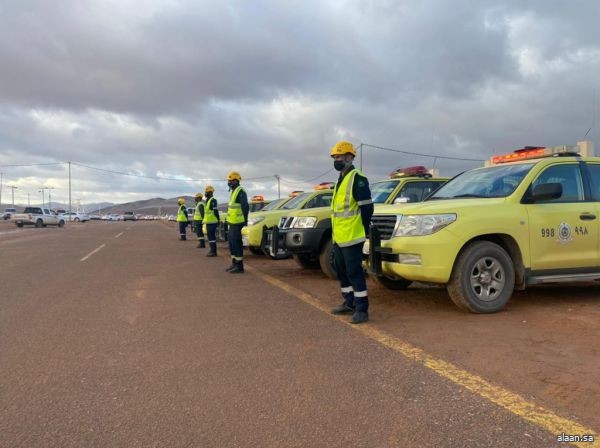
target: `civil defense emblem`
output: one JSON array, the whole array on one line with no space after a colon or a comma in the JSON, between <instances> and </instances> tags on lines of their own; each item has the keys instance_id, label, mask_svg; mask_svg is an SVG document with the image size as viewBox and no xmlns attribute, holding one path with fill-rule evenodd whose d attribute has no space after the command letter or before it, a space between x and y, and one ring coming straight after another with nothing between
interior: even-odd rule
<instances>
[{"instance_id":1,"label":"civil defense emblem","mask_svg":"<svg viewBox=\"0 0 600 448\"><path fill-rule=\"evenodd\" d=\"M568 223L562 222L558 227L558 238L557 242L561 243L562 244L566 244L572 241L573 240L571 227Z\"/></svg>"}]
</instances>

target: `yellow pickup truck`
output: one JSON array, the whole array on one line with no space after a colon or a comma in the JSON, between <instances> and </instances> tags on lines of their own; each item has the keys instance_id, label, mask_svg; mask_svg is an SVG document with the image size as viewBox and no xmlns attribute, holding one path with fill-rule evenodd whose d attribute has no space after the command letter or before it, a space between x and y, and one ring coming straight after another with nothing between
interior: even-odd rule
<instances>
[{"instance_id":1,"label":"yellow pickup truck","mask_svg":"<svg viewBox=\"0 0 600 448\"><path fill-rule=\"evenodd\" d=\"M271 229L271 233L278 233L278 239L272 236L268 238L278 248L270 247L271 252L284 250L294 255L294 259L302 268L311 269L321 269L324 274L330 278L337 278L333 263L333 246L331 236L332 229L331 222L331 207L326 207L296 210L282 215L278 228ZM414 166L395 169L387 178L369 185L376 211L381 204L396 204L400 207L411 203L420 202L449 179L441 177L434 177L424 166Z\"/></svg>"},{"instance_id":2,"label":"yellow pickup truck","mask_svg":"<svg viewBox=\"0 0 600 448\"><path fill-rule=\"evenodd\" d=\"M445 285L452 300L459 308L476 313L490 313L503 309L515 289L522 290L533 284L600 280L599 226L600 206L600 157L593 157L593 143L581 142L573 146L543 147L525 147L514 152L493 157L483 167L465 172L452 179L422 203L401 207L393 205L379 207L373 216L370 239L365 245L368 269L383 284L392 289L404 289L414 281Z\"/></svg>"}]
</instances>

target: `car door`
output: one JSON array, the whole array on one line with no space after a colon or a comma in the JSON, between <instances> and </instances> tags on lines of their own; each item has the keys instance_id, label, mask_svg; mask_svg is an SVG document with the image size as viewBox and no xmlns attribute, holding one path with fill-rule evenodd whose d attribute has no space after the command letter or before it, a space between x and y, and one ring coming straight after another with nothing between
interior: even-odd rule
<instances>
[{"instance_id":1,"label":"car door","mask_svg":"<svg viewBox=\"0 0 600 448\"><path fill-rule=\"evenodd\" d=\"M591 197L595 211L593 213L598 218L595 220L590 220L590 225L595 225L598 233L597 256L596 265L600 267L600 163L586 163L586 172L590 181ZM595 224L591 223L595 221Z\"/></svg>"},{"instance_id":2,"label":"car door","mask_svg":"<svg viewBox=\"0 0 600 448\"><path fill-rule=\"evenodd\" d=\"M581 167L578 162L549 165L532 181L531 189L546 183L560 183L563 190L560 198L526 205L529 222L531 271L553 271L545 273L551 274L570 269L579 270L597 265L598 235L597 203L591 202L590 196L586 197Z\"/></svg>"}]
</instances>

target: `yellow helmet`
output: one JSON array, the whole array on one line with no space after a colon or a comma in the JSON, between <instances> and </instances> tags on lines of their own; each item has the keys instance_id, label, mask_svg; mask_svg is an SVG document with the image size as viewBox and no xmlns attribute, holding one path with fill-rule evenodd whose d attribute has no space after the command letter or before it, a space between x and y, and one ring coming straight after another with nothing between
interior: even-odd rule
<instances>
[{"instance_id":1,"label":"yellow helmet","mask_svg":"<svg viewBox=\"0 0 600 448\"><path fill-rule=\"evenodd\" d=\"M232 171L228 173L227 178L228 181L236 180L241 181L241 176L238 172L234 171Z\"/></svg>"},{"instance_id":2,"label":"yellow helmet","mask_svg":"<svg viewBox=\"0 0 600 448\"><path fill-rule=\"evenodd\" d=\"M185 199L183 198L179 198L178 200L178 204L181 205L185 204Z\"/></svg>"},{"instance_id":3,"label":"yellow helmet","mask_svg":"<svg viewBox=\"0 0 600 448\"><path fill-rule=\"evenodd\" d=\"M195 194L195 199L200 199L200 201L203 197L203 194L199 192Z\"/></svg>"},{"instance_id":4,"label":"yellow helmet","mask_svg":"<svg viewBox=\"0 0 600 448\"><path fill-rule=\"evenodd\" d=\"M205 188L205 194L211 192L215 193L213 192L215 191L213 186L209 185L208 184Z\"/></svg>"},{"instance_id":5,"label":"yellow helmet","mask_svg":"<svg viewBox=\"0 0 600 448\"><path fill-rule=\"evenodd\" d=\"M351 154L356 157L356 151L353 144L347 141L340 141L334 145L331 149L331 154L330 152L331 157L338 155Z\"/></svg>"}]
</instances>

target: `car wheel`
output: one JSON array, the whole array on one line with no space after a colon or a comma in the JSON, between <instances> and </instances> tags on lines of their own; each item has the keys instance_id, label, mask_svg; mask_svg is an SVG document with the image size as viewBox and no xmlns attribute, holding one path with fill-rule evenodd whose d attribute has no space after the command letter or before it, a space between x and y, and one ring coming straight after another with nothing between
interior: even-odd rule
<instances>
[{"instance_id":1,"label":"car wheel","mask_svg":"<svg viewBox=\"0 0 600 448\"><path fill-rule=\"evenodd\" d=\"M464 249L456 262L449 282L447 286L447 290L453 302L461 309L475 313L492 313L501 310L509 300L514 290L515 275L513 262L508 254L500 245L487 241L478 241L471 244Z\"/></svg>"},{"instance_id":2,"label":"car wheel","mask_svg":"<svg viewBox=\"0 0 600 448\"><path fill-rule=\"evenodd\" d=\"M320 267L319 261L313 257L309 254L296 254L293 258L300 267L304 269L319 269Z\"/></svg>"},{"instance_id":3,"label":"car wheel","mask_svg":"<svg viewBox=\"0 0 600 448\"><path fill-rule=\"evenodd\" d=\"M77 217L75 218L74 219L75 222L80 222L80 218Z\"/></svg>"},{"instance_id":4,"label":"car wheel","mask_svg":"<svg viewBox=\"0 0 600 448\"><path fill-rule=\"evenodd\" d=\"M262 256L264 255L263 251L259 248L251 246L248 246L249 251L254 255Z\"/></svg>"},{"instance_id":5,"label":"car wheel","mask_svg":"<svg viewBox=\"0 0 600 448\"><path fill-rule=\"evenodd\" d=\"M64 227L65 223L64 219L63 221L62 219L60 222L59 220L58 227L60 228Z\"/></svg>"},{"instance_id":6,"label":"car wheel","mask_svg":"<svg viewBox=\"0 0 600 448\"><path fill-rule=\"evenodd\" d=\"M334 266L333 247L333 243L331 239L332 238L328 238L321 250L319 257L319 264L322 271L326 276L332 279L338 279L337 273Z\"/></svg>"},{"instance_id":7,"label":"car wheel","mask_svg":"<svg viewBox=\"0 0 600 448\"><path fill-rule=\"evenodd\" d=\"M408 288L412 283L412 281L402 278L392 279L384 276L380 276L372 275L371 277L379 284L383 286L388 289L395 290L404 290Z\"/></svg>"},{"instance_id":8,"label":"car wheel","mask_svg":"<svg viewBox=\"0 0 600 448\"><path fill-rule=\"evenodd\" d=\"M16 226L20 228L21 228L25 225L22 223L17 223Z\"/></svg>"},{"instance_id":9,"label":"car wheel","mask_svg":"<svg viewBox=\"0 0 600 448\"><path fill-rule=\"evenodd\" d=\"M41 228L43 225L43 221L40 219L38 219L35 224L36 229L37 228Z\"/></svg>"}]
</instances>

